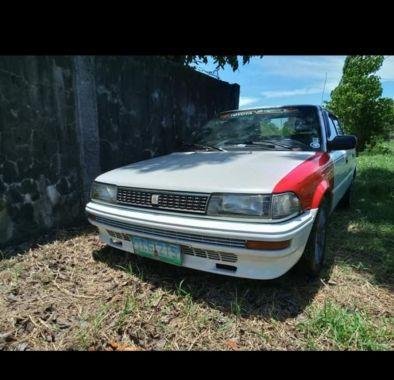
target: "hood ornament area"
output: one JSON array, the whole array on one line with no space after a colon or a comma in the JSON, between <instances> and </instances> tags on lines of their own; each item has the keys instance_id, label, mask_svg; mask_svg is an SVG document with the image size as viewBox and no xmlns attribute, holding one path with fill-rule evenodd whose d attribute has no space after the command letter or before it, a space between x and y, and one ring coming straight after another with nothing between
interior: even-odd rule
<instances>
[{"instance_id":1,"label":"hood ornament area","mask_svg":"<svg viewBox=\"0 0 394 380\"><path fill-rule=\"evenodd\" d=\"M159 203L159 195L157 194L153 194L151 197L151 204L157 206Z\"/></svg>"}]
</instances>

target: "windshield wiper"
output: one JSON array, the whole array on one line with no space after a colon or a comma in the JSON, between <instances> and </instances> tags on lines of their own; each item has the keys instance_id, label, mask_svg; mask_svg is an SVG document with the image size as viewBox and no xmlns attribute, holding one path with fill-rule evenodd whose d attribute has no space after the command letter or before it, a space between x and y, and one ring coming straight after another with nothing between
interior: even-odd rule
<instances>
[{"instance_id":1,"label":"windshield wiper","mask_svg":"<svg viewBox=\"0 0 394 380\"><path fill-rule=\"evenodd\" d=\"M273 147L277 146L290 150L294 148L294 147L284 144L279 143L273 140L267 140L263 141L250 141L244 144L249 145L254 145L275 146Z\"/></svg>"},{"instance_id":2,"label":"windshield wiper","mask_svg":"<svg viewBox=\"0 0 394 380\"><path fill-rule=\"evenodd\" d=\"M239 142L235 142L227 143L225 145L229 147L234 147L243 148L248 146L259 145L264 145L263 149L270 149L275 150L275 148L274 144L270 143L265 144L261 144L256 142L248 141L243 141Z\"/></svg>"},{"instance_id":3,"label":"windshield wiper","mask_svg":"<svg viewBox=\"0 0 394 380\"><path fill-rule=\"evenodd\" d=\"M219 147L208 145L194 144L196 143L186 144L185 143L181 145L184 148L195 149L210 150L225 151L225 150Z\"/></svg>"},{"instance_id":4,"label":"windshield wiper","mask_svg":"<svg viewBox=\"0 0 394 380\"><path fill-rule=\"evenodd\" d=\"M302 146L308 147L309 146L305 143L301 141L292 139L291 138L291 142L295 144L293 145L292 143L291 145L279 143L278 144L277 140L271 139L265 139L264 142L268 142L282 147L291 149L297 147L297 145L304 145Z\"/></svg>"},{"instance_id":5,"label":"windshield wiper","mask_svg":"<svg viewBox=\"0 0 394 380\"><path fill-rule=\"evenodd\" d=\"M237 143L233 143L230 145L237 146L243 145L247 146L251 146L255 145L267 147L269 149L275 150L275 146L279 146L286 149L290 150L294 147L287 145L278 143L274 141L268 140L264 141L245 141Z\"/></svg>"}]
</instances>

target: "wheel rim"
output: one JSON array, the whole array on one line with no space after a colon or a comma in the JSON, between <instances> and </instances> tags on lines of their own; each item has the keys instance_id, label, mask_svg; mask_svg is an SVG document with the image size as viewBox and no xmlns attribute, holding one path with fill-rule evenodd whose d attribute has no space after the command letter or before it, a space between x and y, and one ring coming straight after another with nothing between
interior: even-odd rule
<instances>
[{"instance_id":1,"label":"wheel rim","mask_svg":"<svg viewBox=\"0 0 394 380\"><path fill-rule=\"evenodd\" d=\"M315 248L315 259L317 264L321 264L323 260L324 254L325 245L326 229L326 213L324 209L321 209L319 213L318 218L316 229Z\"/></svg>"}]
</instances>

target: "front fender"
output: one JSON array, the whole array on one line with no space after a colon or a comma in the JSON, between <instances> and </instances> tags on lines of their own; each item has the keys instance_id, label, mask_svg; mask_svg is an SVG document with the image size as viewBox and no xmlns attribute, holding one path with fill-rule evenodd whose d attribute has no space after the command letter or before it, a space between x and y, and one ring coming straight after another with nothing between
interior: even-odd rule
<instances>
[{"instance_id":1,"label":"front fender","mask_svg":"<svg viewBox=\"0 0 394 380\"><path fill-rule=\"evenodd\" d=\"M323 152L317 152L316 154L299 165L286 175L274 188L274 193L293 192L300 198L301 204L304 210L309 209L318 208L323 198L333 187L333 180L334 174L332 161L327 153Z\"/></svg>"},{"instance_id":2,"label":"front fender","mask_svg":"<svg viewBox=\"0 0 394 380\"><path fill-rule=\"evenodd\" d=\"M327 180L323 180L323 181L319 183L314 193L311 204L311 208L319 208L320 205L323 199L330 191L330 185L328 181Z\"/></svg>"}]
</instances>

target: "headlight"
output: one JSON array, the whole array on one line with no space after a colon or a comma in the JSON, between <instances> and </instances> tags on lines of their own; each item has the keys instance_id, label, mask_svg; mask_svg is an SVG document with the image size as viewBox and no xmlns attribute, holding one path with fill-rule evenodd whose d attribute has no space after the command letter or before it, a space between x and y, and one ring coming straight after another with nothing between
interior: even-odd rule
<instances>
[{"instance_id":1,"label":"headlight","mask_svg":"<svg viewBox=\"0 0 394 380\"><path fill-rule=\"evenodd\" d=\"M271 195L247 195L225 194L219 195L212 195L209 202L208 211L208 215L222 215L245 216L252 216L268 218L270 213Z\"/></svg>"},{"instance_id":2,"label":"headlight","mask_svg":"<svg viewBox=\"0 0 394 380\"><path fill-rule=\"evenodd\" d=\"M116 203L117 191L117 187L114 185L105 184L96 182L93 182L92 188L91 191L91 198L94 200L98 200L111 203Z\"/></svg>"},{"instance_id":3,"label":"headlight","mask_svg":"<svg viewBox=\"0 0 394 380\"><path fill-rule=\"evenodd\" d=\"M300 202L297 196L293 193L285 193L272 196L272 219L280 219L296 215L300 213L301 209Z\"/></svg>"},{"instance_id":4,"label":"headlight","mask_svg":"<svg viewBox=\"0 0 394 380\"><path fill-rule=\"evenodd\" d=\"M281 219L294 216L301 212L301 207L298 197L293 193L282 193L284 194L270 195L254 195L222 194L215 194L210 197L207 213L208 215L217 216L243 216L258 217L268 219Z\"/></svg>"}]
</instances>

